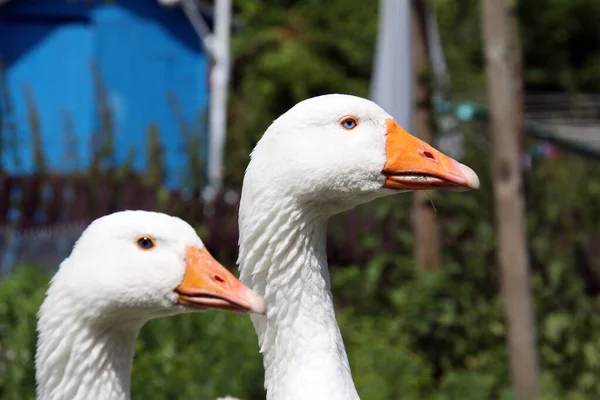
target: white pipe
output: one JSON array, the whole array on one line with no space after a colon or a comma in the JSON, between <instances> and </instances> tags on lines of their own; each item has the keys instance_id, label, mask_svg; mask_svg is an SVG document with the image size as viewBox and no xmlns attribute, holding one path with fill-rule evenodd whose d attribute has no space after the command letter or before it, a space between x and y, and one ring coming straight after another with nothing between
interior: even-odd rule
<instances>
[{"instance_id":1,"label":"white pipe","mask_svg":"<svg viewBox=\"0 0 600 400\"><path fill-rule=\"evenodd\" d=\"M413 123L413 79L411 29L411 6L409 1L387 0L379 0L379 22L371 86L371 99L389 112L404 129L411 131Z\"/></svg>"},{"instance_id":2,"label":"white pipe","mask_svg":"<svg viewBox=\"0 0 600 400\"><path fill-rule=\"evenodd\" d=\"M224 154L226 131L227 101L230 66L229 44L230 40L231 0L216 0L214 38L211 44L214 57L214 63L210 72L211 93L210 100L209 131L209 154L207 168L210 191L209 197L219 191L222 185L222 169Z\"/></svg>"},{"instance_id":3,"label":"white pipe","mask_svg":"<svg viewBox=\"0 0 600 400\"><path fill-rule=\"evenodd\" d=\"M183 10L200 39L204 49L212 60L213 56L212 44L213 36L209 28L199 12L197 4L195 0L183 0L181 3ZM169 0L169 3L175 3L175 1L179 2L179 0ZM166 2L168 0L161 0L162 2Z\"/></svg>"}]
</instances>

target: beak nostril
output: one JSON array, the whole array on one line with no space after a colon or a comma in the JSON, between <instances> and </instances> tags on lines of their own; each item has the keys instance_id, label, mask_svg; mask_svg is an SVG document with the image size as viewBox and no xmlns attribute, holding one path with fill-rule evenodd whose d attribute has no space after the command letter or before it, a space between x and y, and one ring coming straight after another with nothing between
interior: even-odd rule
<instances>
[{"instance_id":1,"label":"beak nostril","mask_svg":"<svg viewBox=\"0 0 600 400\"><path fill-rule=\"evenodd\" d=\"M225 279L218 275L214 275L213 277L215 281L219 282L219 283L223 284L225 283Z\"/></svg>"},{"instance_id":2,"label":"beak nostril","mask_svg":"<svg viewBox=\"0 0 600 400\"><path fill-rule=\"evenodd\" d=\"M435 161L437 160L436 158L431 152L427 151L423 151L423 156L425 156L425 157Z\"/></svg>"}]
</instances>

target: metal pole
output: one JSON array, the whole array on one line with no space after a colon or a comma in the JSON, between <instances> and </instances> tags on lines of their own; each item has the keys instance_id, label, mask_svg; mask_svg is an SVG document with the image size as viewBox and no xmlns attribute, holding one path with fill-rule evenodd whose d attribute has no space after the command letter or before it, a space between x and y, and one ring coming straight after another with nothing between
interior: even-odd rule
<instances>
[{"instance_id":1,"label":"metal pole","mask_svg":"<svg viewBox=\"0 0 600 400\"><path fill-rule=\"evenodd\" d=\"M222 188L222 166L223 162L226 131L227 99L230 68L230 56L229 52L231 9L231 0L216 0L215 15L214 41L212 47L214 58L214 64L211 69L210 76L211 87L209 125L209 148L208 171L209 186L212 197Z\"/></svg>"},{"instance_id":2,"label":"metal pole","mask_svg":"<svg viewBox=\"0 0 600 400\"><path fill-rule=\"evenodd\" d=\"M204 49L212 61L213 57L212 45L213 35L208 26L201 15L198 9L198 3L194 0L183 0L181 4L183 10L199 38Z\"/></svg>"}]
</instances>

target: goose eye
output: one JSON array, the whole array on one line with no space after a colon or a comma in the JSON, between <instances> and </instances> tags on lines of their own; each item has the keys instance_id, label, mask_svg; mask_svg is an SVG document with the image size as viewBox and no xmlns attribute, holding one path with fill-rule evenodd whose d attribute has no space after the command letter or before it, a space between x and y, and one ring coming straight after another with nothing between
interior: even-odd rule
<instances>
[{"instance_id":1,"label":"goose eye","mask_svg":"<svg viewBox=\"0 0 600 400\"><path fill-rule=\"evenodd\" d=\"M345 129L347 130L351 130L358 126L358 120L354 117L345 117L340 121L340 125Z\"/></svg>"},{"instance_id":2,"label":"goose eye","mask_svg":"<svg viewBox=\"0 0 600 400\"><path fill-rule=\"evenodd\" d=\"M137 246L144 250L148 250L154 247L155 245L154 241L152 238L148 237L142 237L137 240Z\"/></svg>"}]
</instances>

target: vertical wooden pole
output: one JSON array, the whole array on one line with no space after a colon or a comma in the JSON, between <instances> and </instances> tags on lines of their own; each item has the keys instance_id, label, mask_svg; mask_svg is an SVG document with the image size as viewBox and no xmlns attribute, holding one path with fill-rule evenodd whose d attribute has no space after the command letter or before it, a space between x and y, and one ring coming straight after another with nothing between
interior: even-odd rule
<instances>
[{"instance_id":1,"label":"vertical wooden pole","mask_svg":"<svg viewBox=\"0 0 600 400\"><path fill-rule=\"evenodd\" d=\"M525 161L523 157L528 153L529 141L525 131L525 100L523 84L523 63L521 47L518 31L518 23L514 8L512 9L510 17L510 28L512 32L511 37L510 51L513 55L512 59L515 88L516 110L516 117L518 125L518 133L520 140L519 139L521 162Z\"/></svg>"},{"instance_id":2,"label":"vertical wooden pole","mask_svg":"<svg viewBox=\"0 0 600 400\"><path fill-rule=\"evenodd\" d=\"M433 132L430 97L431 92L429 72L430 66L427 42L426 17L427 9L427 0L413 0L411 10L413 47L414 92L415 111L414 118L414 135L424 141L431 144L433 140ZM414 245L414 254L416 262L427 271L434 271L439 269L441 264L439 231L436 213L431 204L427 193L423 191L416 191L413 195L412 215L413 231L415 240Z\"/></svg>"},{"instance_id":3,"label":"vertical wooden pole","mask_svg":"<svg viewBox=\"0 0 600 400\"><path fill-rule=\"evenodd\" d=\"M521 144L519 116L522 106L517 105L515 100L519 94L521 83L517 81L515 70L519 57L516 45L517 26L514 13L514 0L482 0L482 19L492 137L493 149L493 174L496 221L498 233L498 261L502 276L501 284L508 330L509 354L511 374L517 400L534 400L539 396L538 370L532 301L530 288L529 263L526 241L524 196L521 169Z\"/></svg>"}]
</instances>

